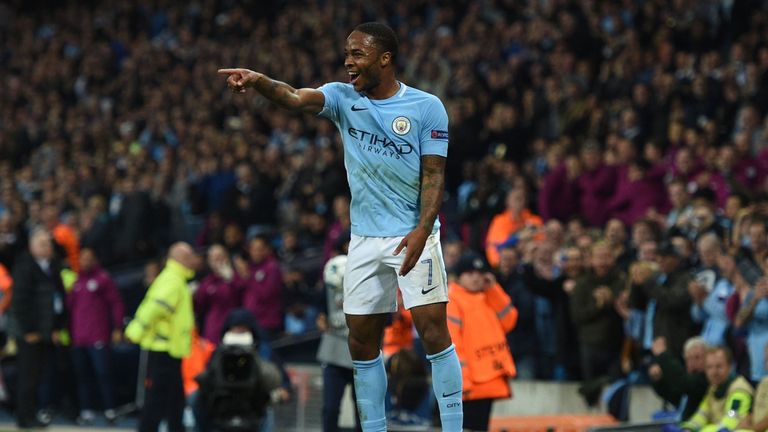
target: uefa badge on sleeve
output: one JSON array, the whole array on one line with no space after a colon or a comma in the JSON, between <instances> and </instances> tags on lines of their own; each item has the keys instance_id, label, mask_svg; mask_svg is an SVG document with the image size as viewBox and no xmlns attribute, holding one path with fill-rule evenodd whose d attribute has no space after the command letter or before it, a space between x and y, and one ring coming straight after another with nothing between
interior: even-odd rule
<instances>
[{"instance_id":1,"label":"uefa badge on sleeve","mask_svg":"<svg viewBox=\"0 0 768 432\"><path fill-rule=\"evenodd\" d=\"M410 131L411 127L411 123L408 118L403 116L398 116L400 117L395 118L392 124L392 129L396 134L401 136L406 134Z\"/></svg>"}]
</instances>

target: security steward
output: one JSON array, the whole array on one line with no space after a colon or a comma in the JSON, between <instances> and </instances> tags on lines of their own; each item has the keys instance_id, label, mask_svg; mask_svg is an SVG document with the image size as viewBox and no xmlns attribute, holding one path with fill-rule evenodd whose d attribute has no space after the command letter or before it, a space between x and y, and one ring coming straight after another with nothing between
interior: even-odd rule
<instances>
[{"instance_id":1,"label":"security steward","mask_svg":"<svg viewBox=\"0 0 768 432\"><path fill-rule=\"evenodd\" d=\"M511 397L510 379L516 375L516 369L507 341L506 334L516 326L518 312L481 257L473 253L462 256L456 267L457 281L449 284L449 302L447 306L448 327L460 360L463 378L463 390L464 430L487 431L493 400Z\"/></svg>"},{"instance_id":2,"label":"security steward","mask_svg":"<svg viewBox=\"0 0 768 432\"><path fill-rule=\"evenodd\" d=\"M181 360L190 353L194 322L192 298L188 283L202 262L189 243L178 242L170 247L165 267L150 286L135 315L125 332L127 338L148 351L146 389L145 397L139 424L138 432L157 432L162 420L166 419L169 432L184 432L183 415L185 401L181 371Z\"/></svg>"}]
</instances>

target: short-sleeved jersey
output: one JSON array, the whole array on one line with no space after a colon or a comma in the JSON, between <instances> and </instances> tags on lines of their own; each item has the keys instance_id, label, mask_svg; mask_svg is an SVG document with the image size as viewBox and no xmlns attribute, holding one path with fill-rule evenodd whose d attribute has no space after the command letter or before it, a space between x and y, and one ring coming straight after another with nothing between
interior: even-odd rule
<instances>
[{"instance_id":1,"label":"short-sleeved jersey","mask_svg":"<svg viewBox=\"0 0 768 432\"><path fill-rule=\"evenodd\" d=\"M341 134L344 146L346 171L351 192L350 212L352 233L361 236L388 237L406 235L417 226L420 214L420 184L421 156L426 155L447 156L448 142L448 116L442 103L436 96L400 83L400 89L393 97L381 100L370 99L363 94L356 92L351 84L335 82L323 85L319 89L325 96L324 108L319 114L335 123ZM432 232L437 230L440 223L436 221Z\"/></svg>"}]
</instances>

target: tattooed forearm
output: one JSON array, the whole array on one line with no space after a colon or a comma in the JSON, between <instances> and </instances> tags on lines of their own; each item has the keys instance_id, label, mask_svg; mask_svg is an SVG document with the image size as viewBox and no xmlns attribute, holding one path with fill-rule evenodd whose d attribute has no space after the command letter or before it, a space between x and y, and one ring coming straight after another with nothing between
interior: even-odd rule
<instances>
[{"instance_id":1,"label":"tattooed forearm","mask_svg":"<svg viewBox=\"0 0 768 432\"><path fill-rule=\"evenodd\" d=\"M440 156L430 155L422 157L421 162L422 167L421 178L421 197L420 201L421 207L419 224L427 233L431 233L442 203L445 184L445 178L444 173L446 162L446 158Z\"/></svg>"},{"instance_id":2,"label":"tattooed forearm","mask_svg":"<svg viewBox=\"0 0 768 432\"><path fill-rule=\"evenodd\" d=\"M282 108L291 109L295 109L298 102L297 90L288 84L272 79L265 75L261 75L254 85L254 88L265 97Z\"/></svg>"}]
</instances>

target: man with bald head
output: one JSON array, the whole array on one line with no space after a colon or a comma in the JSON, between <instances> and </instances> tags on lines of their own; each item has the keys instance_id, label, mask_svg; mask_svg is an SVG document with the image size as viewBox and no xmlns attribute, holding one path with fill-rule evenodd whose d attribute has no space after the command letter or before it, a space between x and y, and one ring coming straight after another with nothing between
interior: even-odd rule
<instances>
[{"instance_id":1,"label":"man with bald head","mask_svg":"<svg viewBox=\"0 0 768 432\"><path fill-rule=\"evenodd\" d=\"M9 335L15 338L18 345L18 374L17 425L21 428L26 428L42 426L35 416L37 409L36 398L42 372L57 331L65 328L64 303L64 292L60 274L61 268L54 254L52 238L49 232L43 229L36 229L30 236L28 253L24 254L16 261L13 272L13 293L8 315L9 319L8 328Z\"/></svg>"},{"instance_id":2,"label":"man with bald head","mask_svg":"<svg viewBox=\"0 0 768 432\"><path fill-rule=\"evenodd\" d=\"M169 250L167 264L149 288L132 321L126 329L126 337L149 352L147 367L146 392L138 431L143 432L156 432L161 421L165 418L170 432L185 431L182 421L185 402L181 372L181 359L187 356L191 349L191 336L194 325L192 296L187 283L194 275L201 262L198 256L189 244L180 242L172 245Z\"/></svg>"}]
</instances>

